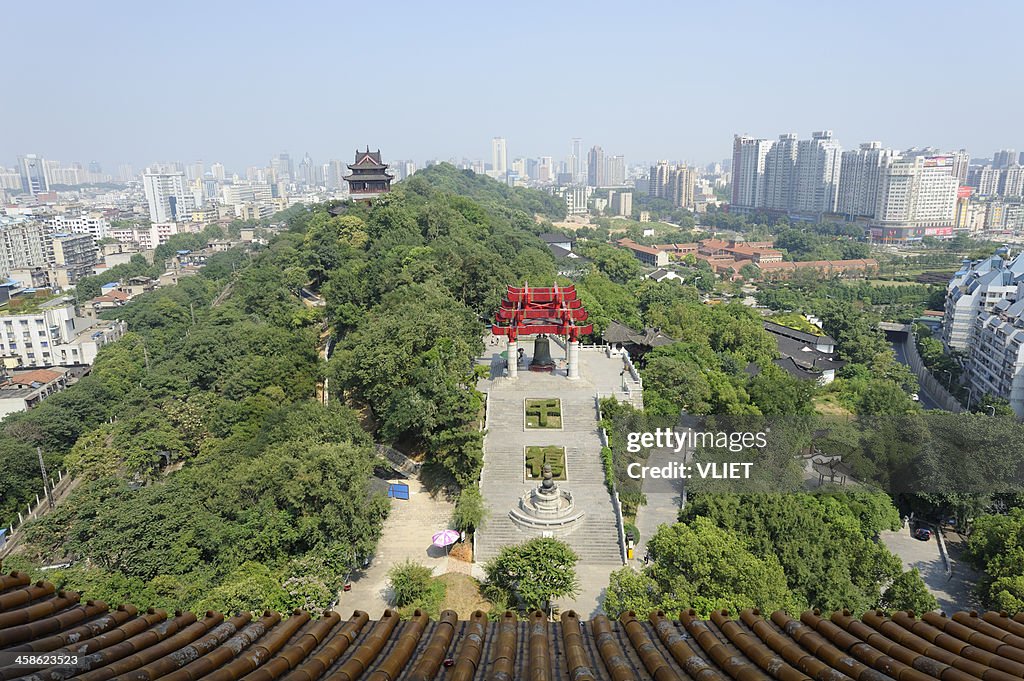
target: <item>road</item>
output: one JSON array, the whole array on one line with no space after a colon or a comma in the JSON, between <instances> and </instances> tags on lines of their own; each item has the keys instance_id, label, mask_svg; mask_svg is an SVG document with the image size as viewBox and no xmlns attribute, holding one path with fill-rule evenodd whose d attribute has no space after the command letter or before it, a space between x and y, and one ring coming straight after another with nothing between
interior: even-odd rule
<instances>
[{"instance_id":1,"label":"road","mask_svg":"<svg viewBox=\"0 0 1024 681\"><path fill-rule=\"evenodd\" d=\"M918 392L921 406L925 409L930 410L940 410L942 409L929 392L922 386L921 386ZM896 357L899 362L909 367L909 363L905 351L904 343L891 343Z\"/></svg>"},{"instance_id":2,"label":"road","mask_svg":"<svg viewBox=\"0 0 1024 681\"><path fill-rule=\"evenodd\" d=\"M901 559L904 569L917 568L929 590L938 601L939 609L947 613L963 610L979 609L980 605L973 589L980 576L964 562L960 560L959 547L954 545L947 545L952 563L952 576L947 575L935 535L928 541L921 541L913 538L909 526L893 532L883 531L880 536L884 544Z\"/></svg>"}]
</instances>

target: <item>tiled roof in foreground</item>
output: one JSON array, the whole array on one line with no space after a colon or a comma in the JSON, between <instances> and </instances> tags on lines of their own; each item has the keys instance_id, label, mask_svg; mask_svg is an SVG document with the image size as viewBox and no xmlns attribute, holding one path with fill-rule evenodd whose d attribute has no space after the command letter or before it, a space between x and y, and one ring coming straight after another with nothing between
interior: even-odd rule
<instances>
[{"instance_id":1,"label":"tiled roof in foreground","mask_svg":"<svg viewBox=\"0 0 1024 681\"><path fill-rule=\"evenodd\" d=\"M744 610L737 619L717 612L706 622L685 611L677 621L658 611L645 620L626 614L616 621L602 616L582 623L573 612L564 613L557 624L537 613L521 622L509 613L494 622L478 611L467 621L446 610L437 622L420 613L405 622L389 609L376 622L360 611L344 622L333 611L313 620L307 613L224 616L210 612L198 617L190 613L140 612L130 605L114 609L99 601L82 602L75 592L56 591L46 582L31 584L26 574L0 575L0 659L10 660L10 652L78 655L78 667L52 667L24 678L136 681L236 681L314 681L318 679L384 681L511 681L681 680L708 681L924 681L1012 681L1024 677L1024 615L958 613L951 617L898 613L890 617L873 611L858 619L845 612L825 616L807 611L796 620L779 611L765 618L756 610ZM8 666L0 671L0 680L19 678L28 672Z\"/></svg>"}]
</instances>

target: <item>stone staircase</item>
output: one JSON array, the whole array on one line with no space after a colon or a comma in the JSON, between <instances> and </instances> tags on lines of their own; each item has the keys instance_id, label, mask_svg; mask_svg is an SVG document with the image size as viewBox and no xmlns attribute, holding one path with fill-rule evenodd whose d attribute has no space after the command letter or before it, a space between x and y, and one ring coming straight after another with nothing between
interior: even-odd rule
<instances>
[{"instance_id":1,"label":"stone staircase","mask_svg":"<svg viewBox=\"0 0 1024 681\"><path fill-rule=\"evenodd\" d=\"M495 556L503 546L521 543L541 534L520 528L508 518L508 510L516 505L520 497L540 481L525 480L524 447L534 445L557 445L566 448L566 480L558 483L560 487L571 492L577 508L586 512L583 521L563 535L556 531L554 536L564 540L577 552L583 565L621 565L618 528L610 494L604 486L604 472L600 457L597 411L593 386L580 382L570 382L565 377L523 372L517 380L499 379L489 382L488 429L484 445L484 466L481 478L481 490L490 512L484 526L476 535L476 561L486 561ZM524 429L524 399L557 397L561 400L562 430Z\"/></svg>"}]
</instances>

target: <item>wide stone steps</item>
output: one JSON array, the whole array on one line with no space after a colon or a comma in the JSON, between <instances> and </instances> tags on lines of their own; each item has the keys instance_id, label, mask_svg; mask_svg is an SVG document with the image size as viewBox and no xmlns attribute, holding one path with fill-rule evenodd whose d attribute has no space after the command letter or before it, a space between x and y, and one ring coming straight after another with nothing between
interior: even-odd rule
<instances>
[{"instance_id":1,"label":"wide stone steps","mask_svg":"<svg viewBox=\"0 0 1024 681\"><path fill-rule=\"evenodd\" d=\"M488 510L488 519L476 535L476 560L486 561L498 554L503 546L518 544L544 534L540 529L523 529L508 517L509 510L517 506L520 499L540 482L524 476L524 447L553 445L565 447L567 479L557 484L572 494L577 509L585 512L584 518L566 533L557 529L550 534L567 542L578 554L582 565L621 566L619 535L612 499L604 485L604 470L600 455L601 446L596 394L610 394L620 388L621 359L604 357L602 353L586 353L583 380L569 382L564 377L522 372L516 381L500 380L482 382L481 388L489 393L481 488ZM557 397L561 404L561 429L526 429L524 420L525 400Z\"/></svg>"},{"instance_id":2,"label":"wide stone steps","mask_svg":"<svg viewBox=\"0 0 1024 681\"><path fill-rule=\"evenodd\" d=\"M581 564L593 565L600 564L621 565L621 555L618 542L618 532L614 518L602 519L588 515L583 523L568 535L553 535L564 541L578 554ZM475 559L479 562L484 562L495 557L504 546L520 544L539 535L523 531L506 516L488 519L483 532L477 534L476 554Z\"/></svg>"}]
</instances>

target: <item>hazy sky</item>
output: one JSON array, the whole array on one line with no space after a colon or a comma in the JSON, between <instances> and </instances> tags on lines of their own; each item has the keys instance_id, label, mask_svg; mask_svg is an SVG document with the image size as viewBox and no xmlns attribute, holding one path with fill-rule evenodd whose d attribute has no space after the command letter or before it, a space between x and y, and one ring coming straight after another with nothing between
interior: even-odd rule
<instances>
[{"instance_id":1,"label":"hazy sky","mask_svg":"<svg viewBox=\"0 0 1024 681\"><path fill-rule=\"evenodd\" d=\"M287 150L296 160L308 151L316 162L351 156L357 144L381 148L386 159L490 158L490 138L507 137L509 157L549 155L564 159L573 136L632 162L662 158L703 162L729 157L734 132L770 137L830 128L846 149L876 138L888 146L966 147L976 157L1006 146L1024 151L1020 38L1024 27L1024 2L846 2L527 2L391 2L379 0L245 2L176 0L172 2L4 1L0 11L0 44L6 61L0 80L0 165L14 165L16 154L34 153L68 162L99 159L110 172L121 161L141 166L155 160L223 162L230 171L267 163L271 154Z\"/></svg>"}]
</instances>

